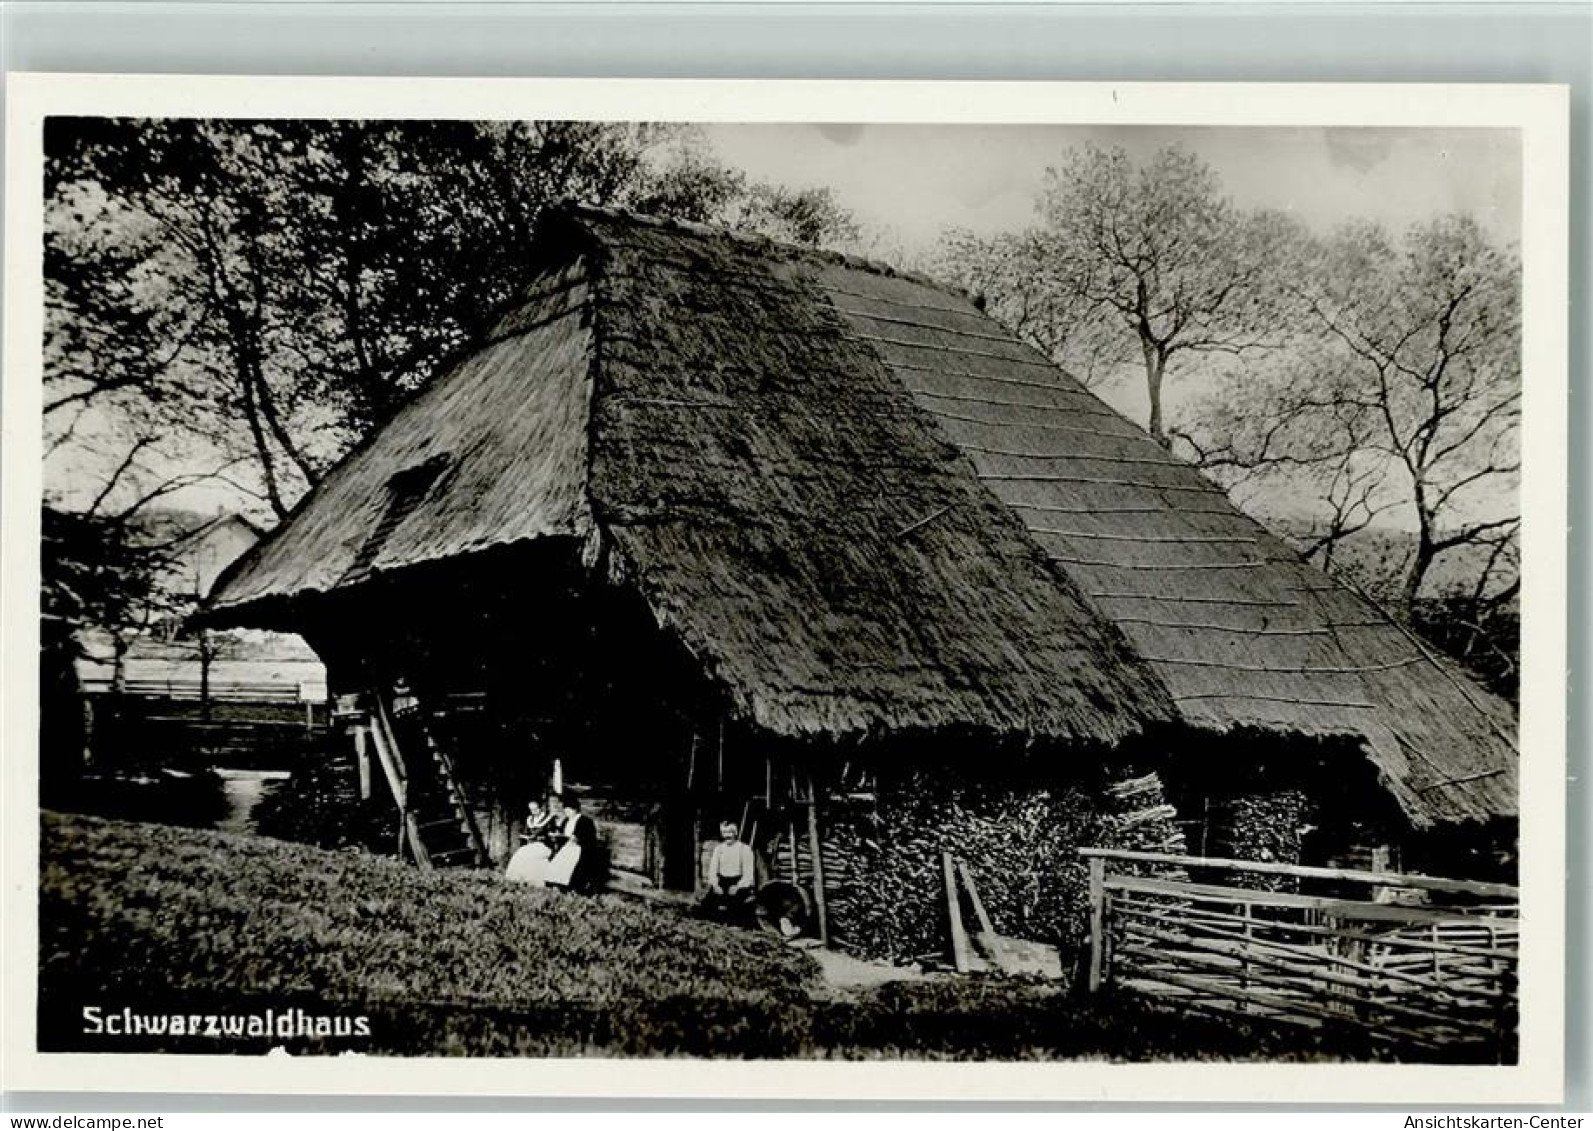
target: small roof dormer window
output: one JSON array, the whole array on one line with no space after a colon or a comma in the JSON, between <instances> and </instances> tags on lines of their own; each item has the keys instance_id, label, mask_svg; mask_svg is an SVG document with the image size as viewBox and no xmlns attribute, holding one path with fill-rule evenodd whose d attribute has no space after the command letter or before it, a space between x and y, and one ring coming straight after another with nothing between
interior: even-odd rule
<instances>
[{"instance_id":1,"label":"small roof dormer window","mask_svg":"<svg viewBox=\"0 0 1593 1131\"><path fill-rule=\"evenodd\" d=\"M371 530L339 584L353 584L367 580L371 576L374 563L394 531L409 517L450 465L451 457L446 453L433 456L425 461L397 472L388 480L385 504L378 520Z\"/></svg>"}]
</instances>

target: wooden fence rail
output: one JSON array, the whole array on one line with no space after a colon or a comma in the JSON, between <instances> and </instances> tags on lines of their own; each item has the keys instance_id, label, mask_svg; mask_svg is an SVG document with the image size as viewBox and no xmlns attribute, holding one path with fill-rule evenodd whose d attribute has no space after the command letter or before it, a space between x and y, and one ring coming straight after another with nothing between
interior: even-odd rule
<instances>
[{"instance_id":1,"label":"wooden fence rail","mask_svg":"<svg viewBox=\"0 0 1593 1131\"><path fill-rule=\"evenodd\" d=\"M1481 1046L1499 1060L1507 1058L1514 1039L1519 928L1517 889L1504 885L1389 872L1346 870L1084 848L1089 869L1092 927L1089 986L1093 992L1108 982L1181 1000L1192 1006L1304 1025L1350 1027L1379 1039L1430 1048Z\"/></svg>"},{"instance_id":2,"label":"wooden fence rail","mask_svg":"<svg viewBox=\"0 0 1593 1131\"><path fill-rule=\"evenodd\" d=\"M215 680L208 687L208 697L215 702L267 702L324 704L327 698L325 686L321 684L272 681L241 682ZM197 678L136 678L123 681L121 693L130 697L163 698L178 700L200 700L206 690ZM87 677L81 681L84 692L91 695L108 695L116 690L112 680L100 677Z\"/></svg>"}]
</instances>

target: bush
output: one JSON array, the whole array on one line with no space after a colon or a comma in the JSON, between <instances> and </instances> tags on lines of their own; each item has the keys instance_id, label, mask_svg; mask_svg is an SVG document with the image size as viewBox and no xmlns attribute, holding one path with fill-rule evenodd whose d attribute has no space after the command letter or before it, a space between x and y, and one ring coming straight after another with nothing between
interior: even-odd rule
<instances>
[{"instance_id":1,"label":"bush","mask_svg":"<svg viewBox=\"0 0 1593 1131\"><path fill-rule=\"evenodd\" d=\"M399 814L383 782L373 783L372 798L360 800L353 769L343 764L343 759L328 757L302 760L283 784L263 798L253 812L253 825L262 835L328 849L357 847L385 855L396 855Z\"/></svg>"},{"instance_id":2,"label":"bush","mask_svg":"<svg viewBox=\"0 0 1593 1131\"><path fill-rule=\"evenodd\" d=\"M210 828L227 815L229 809L221 779L207 770L191 773L157 769L146 772L127 771L100 775L85 775L72 783L59 800L62 805L76 812L120 820L149 822L193 828Z\"/></svg>"}]
</instances>

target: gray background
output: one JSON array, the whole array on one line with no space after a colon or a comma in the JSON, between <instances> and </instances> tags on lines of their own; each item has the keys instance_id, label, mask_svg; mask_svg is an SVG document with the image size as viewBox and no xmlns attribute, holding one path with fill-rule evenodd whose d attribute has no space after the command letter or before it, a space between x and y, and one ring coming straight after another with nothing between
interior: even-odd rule
<instances>
[{"instance_id":1,"label":"gray background","mask_svg":"<svg viewBox=\"0 0 1593 1131\"><path fill-rule=\"evenodd\" d=\"M1589 939L1590 839L1588 668L1593 621L1582 579L1589 575L1590 437L1588 310L1589 95L1593 82L1593 3L1392 4L1248 3L1095 4L759 3L54 3L0 1L0 62L6 71L473 76L1551 82L1571 85L1571 553L1567 987L1569 1014L1566 1111L1591 1108ZM325 1098L4 1094L0 1106L9 1111L398 1110L517 1110L532 1101L337 1097ZM907 1110L911 1105L658 1101L543 1101L533 1106L569 1110ZM1225 1105L1013 1104L1013 1110L1221 1110Z\"/></svg>"}]
</instances>

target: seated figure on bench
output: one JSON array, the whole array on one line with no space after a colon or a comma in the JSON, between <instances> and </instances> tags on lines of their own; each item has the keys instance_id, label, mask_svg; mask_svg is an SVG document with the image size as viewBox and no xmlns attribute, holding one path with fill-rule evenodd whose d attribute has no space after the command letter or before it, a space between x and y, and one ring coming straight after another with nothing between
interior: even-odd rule
<instances>
[{"instance_id":1,"label":"seated figure on bench","mask_svg":"<svg viewBox=\"0 0 1593 1131\"><path fill-rule=\"evenodd\" d=\"M571 791L567 790L557 796L559 805L553 810L559 819L554 838L555 849L547 867L546 886L554 888L583 892L595 891L606 878L598 838L597 826L591 817L581 812L580 799Z\"/></svg>"},{"instance_id":2,"label":"seated figure on bench","mask_svg":"<svg viewBox=\"0 0 1593 1131\"><path fill-rule=\"evenodd\" d=\"M555 831L562 823L562 806L559 814L555 815L554 806L560 805L555 797L545 805L540 798L533 798L529 804L521 846L511 858L506 870L506 879L539 887L545 886L548 864L553 854L552 838Z\"/></svg>"},{"instance_id":3,"label":"seated figure on bench","mask_svg":"<svg viewBox=\"0 0 1593 1131\"><path fill-rule=\"evenodd\" d=\"M707 887L699 902L699 911L704 917L741 926L754 926L756 910L757 863L752 847L740 840L738 824L729 818L720 823L720 839L711 854L705 879Z\"/></svg>"}]
</instances>

